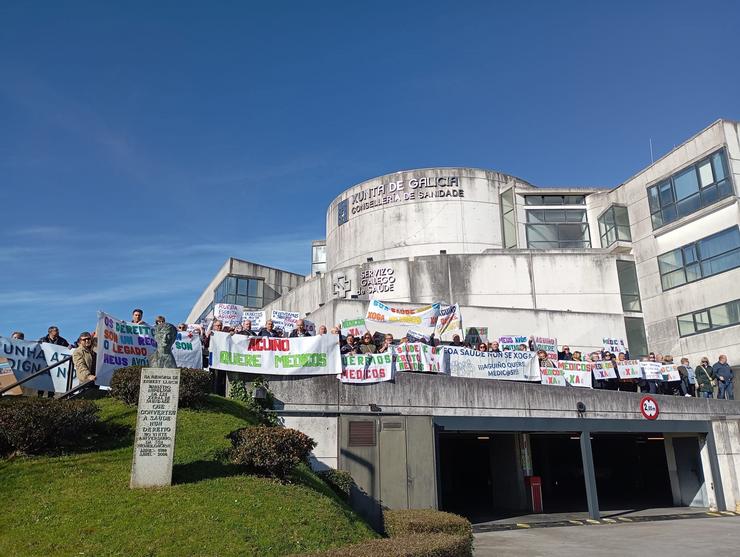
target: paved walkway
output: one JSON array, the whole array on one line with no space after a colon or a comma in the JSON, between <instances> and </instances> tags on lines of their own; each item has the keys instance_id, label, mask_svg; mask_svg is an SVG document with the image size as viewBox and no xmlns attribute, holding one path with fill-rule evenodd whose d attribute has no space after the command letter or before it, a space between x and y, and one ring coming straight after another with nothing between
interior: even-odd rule
<instances>
[{"instance_id":1,"label":"paved walkway","mask_svg":"<svg viewBox=\"0 0 740 557\"><path fill-rule=\"evenodd\" d=\"M619 557L626 555L640 555L690 557L737 557L740 553L740 549L737 545L740 517L720 517L716 518L697 518L666 521L597 525L557 528L542 528L480 533L475 534L475 557L576 557L580 556Z\"/></svg>"}]
</instances>

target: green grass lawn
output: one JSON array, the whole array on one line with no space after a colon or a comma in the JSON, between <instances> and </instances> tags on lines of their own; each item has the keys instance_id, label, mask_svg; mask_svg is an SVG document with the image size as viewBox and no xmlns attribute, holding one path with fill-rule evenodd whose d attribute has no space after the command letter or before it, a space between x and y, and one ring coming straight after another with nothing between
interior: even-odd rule
<instances>
[{"instance_id":1,"label":"green grass lawn","mask_svg":"<svg viewBox=\"0 0 740 557\"><path fill-rule=\"evenodd\" d=\"M51 457L19 458L0 462L0 556L26 555L43 556L83 555L170 556L210 555L215 556L279 555L343 545L377 536L307 468L299 469L292 484L245 475L218 457L221 451L231 445L224 435L253 421L251 416L239 402L212 395L206 408L198 411L183 409L179 410L172 487L131 491L128 486L131 467L136 410L112 399L100 399L102 421L115 433L89 440L87 452Z\"/></svg>"}]
</instances>

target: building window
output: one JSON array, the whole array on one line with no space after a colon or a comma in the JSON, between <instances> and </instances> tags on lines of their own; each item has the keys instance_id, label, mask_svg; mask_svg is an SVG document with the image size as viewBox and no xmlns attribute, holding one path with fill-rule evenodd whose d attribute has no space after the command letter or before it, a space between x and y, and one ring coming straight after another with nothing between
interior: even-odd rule
<instances>
[{"instance_id":1,"label":"building window","mask_svg":"<svg viewBox=\"0 0 740 557\"><path fill-rule=\"evenodd\" d=\"M327 269L326 246L325 242L316 242L312 244L312 261L311 274L325 273Z\"/></svg>"},{"instance_id":2,"label":"building window","mask_svg":"<svg viewBox=\"0 0 740 557\"><path fill-rule=\"evenodd\" d=\"M608 247L617 241L623 241L630 242L631 238L628 213L626 207L614 205L605 211L598 219L601 242L601 246L604 248Z\"/></svg>"},{"instance_id":3,"label":"building window","mask_svg":"<svg viewBox=\"0 0 740 557\"><path fill-rule=\"evenodd\" d=\"M624 317L627 342L627 346L630 354L630 358L637 359L644 357L648 355L647 342L643 319L636 317Z\"/></svg>"},{"instance_id":4,"label":"building window","mask_svg":"<svg viewBox=\"0 0 740 557\"><path fill-rule=\"evenodd\" d=\"M217 287L214 292L214 303L224 303L241 305L248 308L259 309L265 305L264 284L264 280L260 279L231 276L227 276Z\"/></svg>"},{"instance_id":5,"label":"building window","mask_svg":"<svg viewBox=\"0 0 740 557\"><path fill-rule=\"evenodd\" d=\"M618 279L620 289L623 311L634 312L642 312L635 262L632 261L616 260L617 267Z\"/></svg>"},{"instance_id":6,"label":"building window","mask_svg":"<svg viewBox=\"0 0 740 557\"><path fill-rule=\"evenodd\" d=\"M526 229L527 233L527 247L534 249L584 248L591 248L588 224L585 209L528 209Z\"/></svg>"},{"instance_id":7,"label":"building window","mask_svg":"<svg viewBox=\"0 0 740 557\"><path fill-rule=\"evenodd\" d=\"M680 336L683 337L715 330L740 324L740 300L736 300L705 309L678 316L677 318Z\"/></svg>"},{"instance_id":8,"label":"building window","mask_svg":"<svg viewBox=\"0 0 740 557\"><path fill-rule=\"evenodd\" d=\"M515 209L514 198L514 189L512 187L500 195L500 199L502 226L502 233L503 247L509 249L517 247Z\"/></svg>"},{"instance_id":9,"label":"building window","mask_svg":"<svg viewBox=\"0 0 740 557\"><path fill-rule=\"evenodd\" d=\"M728 167L724 150L720 150L700 161L674 174L667 179L653 186L649 187L647 191L653 230L688 215L721 199L731 196L733 192L732 184L727 171Z\"/></svg>"},{"instance_id":10,"label":"building window","mask_svg":"<svg viewBox=\"0 0 740 557\"><path fill-rule=\"evenodd\" d=\"M740 229L733 227L657 257L663 291L667 290L736 268L740 265Z\"/></svg>"},{"instance_id":11,"label":"building window","mask_svg":"<svg viewBox=\"0 0 740 557\"><path fill-rule=\"evenodd\" d=\"M525 198L525 204L528 205L546 206L559 205L585 205L585 195L527 195Z\"/></svg>"}]
</instances>

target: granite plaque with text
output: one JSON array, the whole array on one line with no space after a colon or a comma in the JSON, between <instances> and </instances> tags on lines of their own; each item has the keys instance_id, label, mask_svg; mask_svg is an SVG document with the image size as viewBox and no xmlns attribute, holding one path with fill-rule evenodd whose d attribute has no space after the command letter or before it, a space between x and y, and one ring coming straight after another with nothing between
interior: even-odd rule
<instances>
[{"instance_id":1,"label":"granite plaque with text","mask_svg":"<svg viewBox=\"0 0 740 557\"><path fill-rule=\"evenodd\" d=\"M180 368L143 368L141 374L137 422L132 469L130 483L130 488L158 487L171 485L180 377Z\"/></svg>"}]
</instances>

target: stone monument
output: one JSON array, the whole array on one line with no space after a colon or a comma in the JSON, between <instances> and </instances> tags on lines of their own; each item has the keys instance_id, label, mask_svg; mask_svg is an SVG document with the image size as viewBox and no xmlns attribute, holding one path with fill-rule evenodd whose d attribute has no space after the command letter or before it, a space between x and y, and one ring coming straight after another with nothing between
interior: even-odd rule
<instances>
[{"instance_id":1,"label":"stone monument","mask_svg":"<svg viewBox=\"0 0 740 557\"><path fill-rule=\"evenodd\" d=\"M180 369L175 367L175 361L171 350L177 335L176 329L172 324L159 324L154 328L157 351L149 357L149 364L154 367L143 368L141 374L136 433L130 484L130 488L157 487L171 485L177 415L180 378Z\"/></svg>"}]
</instances>

